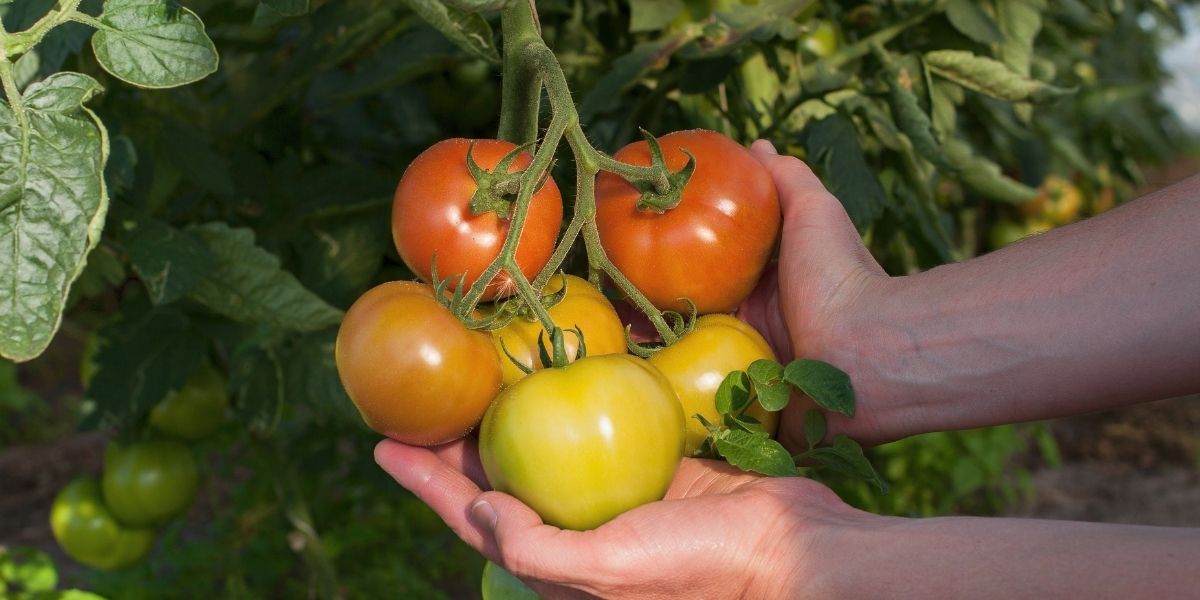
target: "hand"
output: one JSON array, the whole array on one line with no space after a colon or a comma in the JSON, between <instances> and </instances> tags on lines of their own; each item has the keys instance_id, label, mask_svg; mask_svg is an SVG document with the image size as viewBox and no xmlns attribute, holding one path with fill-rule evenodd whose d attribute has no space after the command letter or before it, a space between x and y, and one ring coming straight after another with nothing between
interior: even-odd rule
<instances>
[{"instance_id":1,"label":"hand","mask_svg":"<svg viewBox=\"0 0 1200 600\"><path fill-rule=\"evenodd\" d=\"M824 186L808 166L795 157L778 155L770 143L762 139L752 144L751 152L767 169L777 185L783 216L778 268L769 268L755 290L739 309L738 316L760 331L784 363L796 358L813 358L827 361L855 375L856 364L845 364L859 355L850 345L855 341L846 334L848 322L866 312L890 280L866 248L841 203ZM829 414L830 433L843 433L864 442L881 442L890 438L877 407L859 393L858 414L853 420ZM778 439L792 451L805 447L802 416L812 403L793 403L783 412Z\"/></svg>"},{"instance_id":2,"label":"hand","mask_svg":"<svg viewBox=\"0 0 1200 600\"><path fill-rule=\"evenodd\" d=\"M821 541L828 532L839 531L873 517L845 505L830 489L804 478L768 478L745 473L720 461L684 459L664 500L636 508L589 532L568 531L545 525L533 510L507 494L489 490L473 439L468 438L433 448L412 447L387 439L378 445L374 456L381 467L432 508L466 542L514 574L545 598L604 598L727 597L734 589L744 598L796 597L820 580Z\"/></svg>"}]
</instances>

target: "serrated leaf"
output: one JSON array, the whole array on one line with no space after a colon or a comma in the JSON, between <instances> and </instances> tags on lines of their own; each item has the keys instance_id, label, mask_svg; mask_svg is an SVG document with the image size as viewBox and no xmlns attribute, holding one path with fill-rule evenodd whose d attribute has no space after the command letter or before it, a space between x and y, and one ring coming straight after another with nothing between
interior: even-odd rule
<instances>
[{"instance_id":1,"label":"serrated leaf","mask_svg":"<svg viewBox=\"0 0 1200 600\"><path fill-rule=\"evenodd\" d=\"M191 127L169 121L164 126L159 136L157 145L162 157L178 168L188 181L199 188L220 195L229 196L235 194L235 187L231 172L231 161L224 155L216 151L200 131Z\"/></svg>"},{"instance_id":2,"label":"serrated leaf","mask_svg":"<svg viewBox=\"0 0 1200 600\"><path fill-rule=\"evenodd\" d=\"M765 409L772 412L782 410L787 404L790 399L790 387L782 381L783 373L783 366L773 360L765 359L760 359L751 363L747 369L747 373L753 383L755 394L760 405Z\"/></svg>"},{"instance_id":3,"label":"serrated leaf","mask_svg":"<svg viewBox=\"0 0 1200 600\"><path fill-rule=\"evenodd\" d=\"M857 131L851 121L839 113L812 123L805 129L803 143L809 157L810 163L820 170L829 189L843 204L855 225L861 231L882 215L887 198L874 169L868 164L858 141Z\"/></svg>"},{"instance_id":4,"label":"serrated leaf","mask_svg":"<svg viewBox=\"0 0 1200 600\"><path fill-rule=\"evenodd\" d=\"M295 339L286 353L281 356L284 372L285 397L294 401L304 402L312 406L316 414L365 427L357 410L347 395L336 370L334 350L337 332L335 327L301 336Z\"/></svg>"},{"instance_id":5,"label":"serrated leaf","mask_svg":"<svg viewBox=\"0 0 1200 600\"><path fill-rule=\"evenodd\" d=\"M735 414L742 411L750 404L750 382L745 372L741 371L733 371L726 375L718 387L715 397L715 404L719 414Z\"/></svg>"},{"instance_id":6,"label":"serrated leaf","mask_svg":"<svg viewBox=\"0 0 1200 600\"><path fill-rule=\"evenodd\" d=\"M100 26L92 37L92 47L98 61L112 75L128 83L141 87L158 89L179 86L197 81L216 71L218 67L218 55L212 40L206 35L203 23L194 13L170 0L106 0L99 20Z\"/></svg>"},{"instance_id":7,"label":"serrated leaf","mask_svg":"<svg viewBox=\"0 0 1200 600\"><path fill-rule=\"evenodd\" d=\"M805 412L804 419L804 435L808 448L811 449L818 445L825 437L827 430L826 421L823 414L817 410L811 409Z\"/></svg>"},{"instance_id":8,"label":"serrated leaf","mask_svg":"<svg viewBox=\"0 0 1200 600\"><path fill-rule=\"evenodd\" d=\"M202 239L196 233L176 229L156 219L138 215L130 215L120 220L121 238L127 251L134 270L145 285L154 304L168 304L181 298L198 285L216 267L216 258Z\"/></svg>"},{"instance_id":9,"label":"serrated leaf","mask_svg":"<svg viewBox=\"0 0 1200 600\"><path fill-rule=\"evenodd\" d=\"M86 428L129 423L138 418L173 390L179 389L192 371L199 363L205 352L205 340L186 315L173 309L151 308L144 301L127 303L117 319L101 327L97 335L105 341L95 357L96 370L88 388L88 397L95 401L95 410L86 416L82 425Z\"/></svg>"},{"instance_id":10,"label":"serrated leaf","mask_svg":"<svg viewBox=\"0 0 1200 600\"><path fill-rule=\"evenodd\" d=\"M259 0L254 12L253 25L260 27L268 27L276 24L286 18L299 16L307 14L310 9L310 0Z\"/></svg>"},{"instance_id":11,"label":"serrated leaf","mask_svg":"<svg viewBox=\"0 0 1200 600\"><path fill-rule=\"evenodd\" d=\"M290 273L282 269L278 258L256 245L253 232L248 229L234 229L223 223L211 223L187 228L202 239L216 259L216 266L189 292L188 297L229 318L243 323L262 324L289 330L314 331L339 323L344 314L307 289Z\"/></svg>"},{"instance_id":12,"label":"serrated leaf","mask_svg":"<svg viewBox=\"0 0 1200 600\"><path fill-rule=\"evenodd\" d=\"M788 364L784 370L784 380L801 390L823 408L851 417L855 415L855 405L854 392L848 375L832 365L822 361L810 359L799 359Z\"/></svg>"},{"instance_id":13,"label":"serrated leaf","mask_svg":"<svg viewBox=\"0 0 1200 600\"><path fill-rule=\"evenodd\" d=\"M657 31L664 28L684 10L683 0L630 0L630 22L629 31L636 32Z\"/></svg>"},{"instance_id":14,"label":"serrated leaf","mask_svg":"<svg viewBox=\"0 0 1200 600\"><path fill-rule=\"evenodd\" d=\"M38 355L45 349L59 326L70 286L83 270L87 253L98 243L108 206L103 173L108 151L107 134L100 120L82 104L103 90L99 83L85 75L64 71L28 87L24 95L26 122L22 124L7 102L0 101L0 255L6 258L0 262L0 356L23 362Z\"/></svg>"},{"instance_id":15,"label":"serrated leaf","mask_svg":"<svg viewBox=\"0 0 1200 600\"><path fill-rule=\"evenodd\" d=\"M730 464L743 470L771 476L792 476L800 474L791 456L784 447L763 432L750 432L738 430L729 430L716 437L714 443L717 452Z\"/></svg>"},{"instance_id":16,"label":"serrated leaf","mask_svg":"<svg viewBox=\"0 0 1200 600\"><path fill-rule=\"evenodd\" d=\"M487 20L479 14L449 6L437 0L404 0L405 4L422 18L462 49L474 56L494 63L499 62L500 56L494 41L492 29Z\"/></svg>"},{"instance_id":17,"label":"serrated leaf","mask_svg":"<svg viewBox=\"0 0 1200 600\"><path fill-rule=\"evenodd\" d=\"M956 50L938 50L925 53L924 59L929 68L936 74L976 92L1002 100L1013 102L1027 100L1036 102L1064 95L1069 91L1023 76L1004 63L987 57L980 56L968 51Z\"/></svg>"},{"instance_id":18,"label":"serrated leaf","mask_svg":"<svg viewBox=\"0 0 1200 600\"><path fill-rule=\"evenodd\" d=\"M995 44L1002 43L1005 38L997 23L983 10L979 3L972 0L949 0L946 5L946 16L955 29L969 38L981 44ZM1001 0L1001 4L1008 0Z\"/></svg>"},{"instance_id":19,"label":"serrated leaf","mask_svg":"<svg viewBox=\"0 0 1200 600\"><path fill-rule=\"evenodd\" d=\"M235 412L248 429L260 435L270 435L278 425L285 407L283 369L274 349L250 345L240 348L231 357L231 371L228 387Z\"/></svg>"},{"instance_id":20,"label":"serrated leaf","mask_svg":"<svg viewBox=\"0 0 1200 600\"><path fill-rule=\"evenodd\" d=\"M821 467L863 479L874 485L885 495L888 491L888 485L865 456L861 447L858 443L844 435L839 435L834 438L833 446L816 448L803 454L807 457L821 461Z\"/></svg>"}]
</instances>

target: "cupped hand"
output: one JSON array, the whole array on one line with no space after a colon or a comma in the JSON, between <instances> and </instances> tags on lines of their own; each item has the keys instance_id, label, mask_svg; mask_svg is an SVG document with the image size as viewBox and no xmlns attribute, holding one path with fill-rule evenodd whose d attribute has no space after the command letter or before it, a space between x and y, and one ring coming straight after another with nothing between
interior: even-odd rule
<instances>
[{"instance_id":1,"label":"cupped hand","mask_svg":"<svg viewBox=\"0 0 1200 600\"><path fill-rule=\"evenodd\" d=\"M751 153L767 168L777 187L783 216L778 264L768 268L752 295L739 307L738 316L756 328L772 346L783 363L798 357L824 360L850 373L857 388L864 370L857 363L870 352L856 347L851 330L856 321L871 312L872 303L886 296L889 277L870 254L839 200L832 195L807 165L796 157L779 155L768 141L760 140L751 145ZM891 437L870 397L858 396L858 416L853 420L830 414L830 433L845 433L863 442L883 442ZM793 451L803 447L803 412L812 407L811 403L791 403L782 415L778 439Z\"/></svg>"},{"instance_id":2,"label":"cupped hand","mask_svg":"<svg viewBox=\"0 0 1200 600\"><path fill-rule=\"evenodd\" d=\"M469 438L432 448L414 447L386 439L376 447L375 457L380 466L401 484L430 506L467 543L526 582L544 598L797 597L803 586L818 582L820 547L828 532L852 525L869 516L844 504L830 489L804 478L768 478L742 472L720 461L684 459L664 500L638 507L589 532L569 531L544 524L534 511L508 494L490 491L480 464L475 441Z\"/></svg>"}]
</instances>

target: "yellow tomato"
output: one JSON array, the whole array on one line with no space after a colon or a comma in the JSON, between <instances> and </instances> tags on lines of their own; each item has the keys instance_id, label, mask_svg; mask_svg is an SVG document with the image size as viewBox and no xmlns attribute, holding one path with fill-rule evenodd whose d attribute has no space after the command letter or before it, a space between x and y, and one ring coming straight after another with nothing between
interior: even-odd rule
<instances>
[{"instance_id":1,"label":"yellow tomato","mask_svg":"<svg viewBox=\"0 0 1200 600\"><path fill-rule=\"evenodd\" d=\"M564 339L567 354L573 361L578 349L578 337L567 329L577 327L582 331L588 355L620 354L626 351L624 328L612 305L604 295L587 281L572 275L565 275L567 289L565 297L548 311L555 324L565 331ZM518 317L504 327L493 332L493 343L501 359L503 384L507 386L515 383L527 375L505 355L504 349L524 365L535 370L543 368L539 357L538 340L542 335L548 350L550 343L549 335L539 321ZM547 295L562 290L564 276L555 276L543 290Z\"/></svg>"},{"instance_id":2,"label":"yellow tomato","mask_svg":"<svg viewBox=\"0 0 1200 600\"><path fill-rule=\"evenodd\" d=\"M685 444L685 456L692 456L699 450L708 433L705 427L694 415L699 414L711 422L719 422L720 417L715 404L716 391L727 374L736 370L744 370L754 361L760 359L777 360L772 350L759 333L747 324L730 315L722 314L710 314L699 318L693 330L675 343L653 354L649 360L669 380L681 403L686 417L687 429ZM765 410L755 401L745 413L760 421L765 431L773 436L778 423L778 414Z\"/></svg>"}]
</instances>

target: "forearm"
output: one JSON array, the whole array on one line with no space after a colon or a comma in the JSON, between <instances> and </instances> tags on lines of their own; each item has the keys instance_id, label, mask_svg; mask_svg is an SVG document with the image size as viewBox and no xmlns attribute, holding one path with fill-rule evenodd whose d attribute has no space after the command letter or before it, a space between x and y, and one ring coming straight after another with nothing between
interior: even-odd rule
<instances>
[{"instance_id":1,"label":"forearm","mask_svg":"<svg viewBox=\"0 0 1200 600\"><path fill-rule=\"evenodd\" d=\"M816 580L798 583L798 596L829 598L869 598L892 597L939 598L1113 597L1180 598L1196 594L1200 580L1200 530L1190 529L1015 519L975 518L908 519L875 517L873 524L828 535L819 555L829 562L809 571L823 574Z\"/></svg>"},{"instance_id":2,"label":"forearm","mask_svg":"<svg viewBox=\"0 0 1200 600\"><path fill-rule=\"evenodd\" d=\"M849 342L835 359L851 366L864 412L878 406L877 420L891 424L890 438L938 429L955 429L1074 414L1200 391L1200 176L1088 221L1038 236L992 254L911 276L882 281L841 337Z\"/></svg>"}]
</instances>

